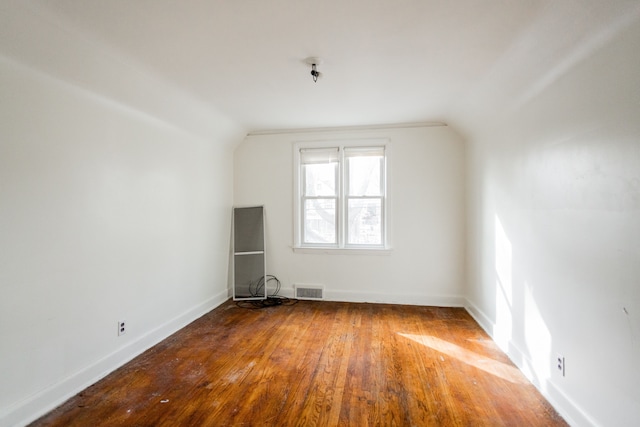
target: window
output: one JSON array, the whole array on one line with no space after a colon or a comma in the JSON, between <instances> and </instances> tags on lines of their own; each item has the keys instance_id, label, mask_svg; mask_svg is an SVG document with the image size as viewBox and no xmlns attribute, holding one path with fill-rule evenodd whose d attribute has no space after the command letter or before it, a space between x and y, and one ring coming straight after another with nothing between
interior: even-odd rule
<instances>
[{"instance_id":1,"label":"window","mask_svg":"<svg viewBox=\"0 0 640 427\"><path fill-rule=\"evenodd\" d=\"M373 144L366 145L359 144L337 144L333 145L299 144L295 146L296 168L297 172L295 189L296 207L296 247L308 248L355 249L386 249L386 145Z\"/></svg>"}]
</instances>

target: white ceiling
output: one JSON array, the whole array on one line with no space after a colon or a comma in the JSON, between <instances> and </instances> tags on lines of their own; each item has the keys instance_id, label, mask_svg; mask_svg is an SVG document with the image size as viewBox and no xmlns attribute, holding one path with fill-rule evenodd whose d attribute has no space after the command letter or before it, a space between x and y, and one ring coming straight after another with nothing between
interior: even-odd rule
<instances>
[{"instance_id":1,"label":"white ceiling","mask_svg":"<svg viewBox=\"0 0 640 427\"><path fill-rule=\"evenodd\" d=\"M226 117L248 132L275 129L309 128L421 122L448 122L464 128L519 106L639 17L640 1L604 0L229 0L77 0L1 1L3 54L77 83L134 105L132 89L152 80L165 89L155 94L155 101L178 94ZM321 56L321 79L314 84L305 57Z\"/></svg>"}]
</instances>

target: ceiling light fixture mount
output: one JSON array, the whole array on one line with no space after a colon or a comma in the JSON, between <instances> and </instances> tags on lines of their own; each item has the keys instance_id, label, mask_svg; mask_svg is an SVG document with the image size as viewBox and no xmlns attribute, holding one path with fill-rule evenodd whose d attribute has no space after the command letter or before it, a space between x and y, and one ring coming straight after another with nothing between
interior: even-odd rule
<instances>
[{"instance_id":1,"label":"ceiling light fixture mount","mask_svg":"<svg viewBox=\"0 0 640 427\"><path fill-rule=\"evenodd\" d=\"M309 57L304 60L307 64L311 65L311 73L314 82L318 82L317 81L320 75L320 71L317 71L317 66L323 63L322 59L321 59L317 57Z\"/></svg>"}]
</instances>

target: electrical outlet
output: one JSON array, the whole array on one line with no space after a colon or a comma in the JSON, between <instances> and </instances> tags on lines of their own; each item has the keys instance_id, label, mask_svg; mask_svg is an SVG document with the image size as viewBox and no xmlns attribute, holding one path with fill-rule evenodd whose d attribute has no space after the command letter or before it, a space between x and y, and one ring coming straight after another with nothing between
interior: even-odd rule
<instances>
[{"instance_id":1,"label":"electrical outlet","mask_svg":"<svg viewBox=\"0 0 640 427\"><path fill-rule=\"evenodd\" d=\"M124 335L126 332L126 321L122 320L123 321L118 321L118 336Z\"/></svg>"},{"instance_id":2,"label":"electrical outlet","mask_svg":"<svg viewBox=\"0 0 640 427\"><path fill-rule=\"evenodd\" d=\"M556 366L558 370L563 377L565 376L565 360L564 356L560 355L557 355L556 362Z\"/></svg>"}]
</instances>

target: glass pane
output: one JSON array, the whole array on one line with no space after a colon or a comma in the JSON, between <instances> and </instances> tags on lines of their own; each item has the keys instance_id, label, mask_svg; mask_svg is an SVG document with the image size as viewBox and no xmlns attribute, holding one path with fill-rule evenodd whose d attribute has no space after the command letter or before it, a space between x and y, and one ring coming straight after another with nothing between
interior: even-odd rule
<instances>
[{"instance_id":1,"label":"glass pane","mask_svg":"<svg viewBox=\"0 0 640 427\"><path fill-rule=\"evenodd\" d=\"M382 156L356 156L347 158L349 175L348 178L349 196L382 196L381 180L382 162Z\"/></svg>"},{"instance_id":2,"label":"glass pane","mask_svg":"<svg viewBox=\"0 0 640 427\"><path fill-rule=\"evenodd\" d=\"M347 201L348 207L348 237L347 244L378 245L382 244L382 199L350 199Z\"/></svg>"},{"instance_id":3,"label":"glass pane","mask_svg":"<svg viewBox=\"0 0 640 427\"><path fill-rule=\"evenodd\" d=\"M336 244L336 199L313 199L304 201L304 218L303 243Z\"/></svg>"},{"instance_id":4,"label":"glass pane","mask_svg":"<svg viewBox=\"0 0 640 427\"><path fill-rule=\"evenodd\" d=\"M321 163L317 164L308 164L303 166L304 186L304 196L335 196L337 187L336 182L337 163Z\"/></svg>"}]
</instances>

